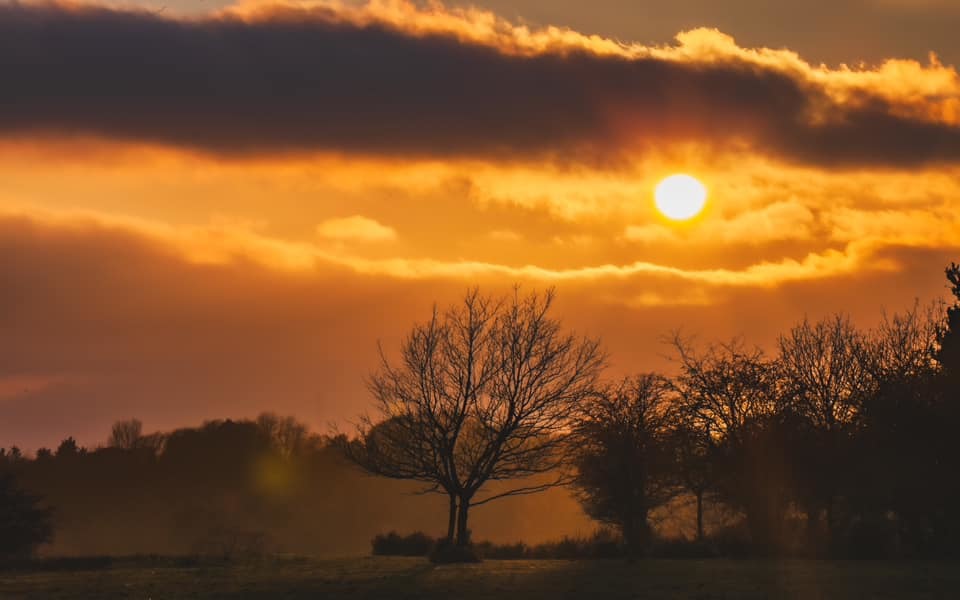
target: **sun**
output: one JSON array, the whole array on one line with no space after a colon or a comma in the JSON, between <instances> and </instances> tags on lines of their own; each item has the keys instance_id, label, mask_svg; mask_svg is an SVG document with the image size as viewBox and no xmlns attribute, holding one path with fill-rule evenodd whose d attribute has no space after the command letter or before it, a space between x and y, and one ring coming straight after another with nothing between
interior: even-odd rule
<instances>
[{"instance_id":1,"label":"sun","mask_svg":"<svg viewBox=\"0 0 960 600\"><path fill-rule=\"evenodd\" d=\"M663 179L657 186L655 190L655 202L658 209L663 215L672 220L681 221L688 220L698 215L703 209L706 203L707 195L707 189L698 179L686 174L676 174Z\"/></svg>"}]
</instances>

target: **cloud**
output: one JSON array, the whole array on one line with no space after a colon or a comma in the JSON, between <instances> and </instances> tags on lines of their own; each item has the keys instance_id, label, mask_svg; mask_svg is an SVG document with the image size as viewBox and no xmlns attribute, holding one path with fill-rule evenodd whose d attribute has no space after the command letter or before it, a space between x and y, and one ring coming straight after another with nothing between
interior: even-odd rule
<instances>
[{"instance_id":1,"label":"cloud","mask_svg":"<svg viewBox=\"0 0 960 600\"><path fill-rule=\"evenodd\" d=\"M498 242L517 242L522 240L523 236L515 231L503 229L501 230L493 230L488 233L488 237L492 240Z\"/></svg>"},{"instance_id":2,"label":"cloud","mask_svg":"<svg viewBox=\"0 0 960 600\"><path fill-rule=\"evenodd\" d=\"M375 220L359 215L349 217L330 219L318 225L316 229L318 235L325 239L340 241L378 242L394 241L398 236L393 228L383 225Z\"/></svg>"},{"instance_id":3,"label":"cloud","mask_svg":"<svg viewBox=\"0 0 960 600\"><path fill-rule=\"evenodd\" d=\"M738 243L757 245L786 240L811 240L814 234L815 216L809 208L798 200L773 202L761 207L746 207L738 214L707 219L683 229L677 225L670 227L657 223L642 225L630 225L625 228L623 236L626 240L651 244L660 243L688 243L692 241L702 244L719 243L723 244ZM858 238L844 238L845 242Z\"/></svg>"},{"instance_id":4,"label":"cloud","mask_svg":"<svg viewBox=\"0 0 960 600\"><path fill-rule=\"evenodd\" d=\"M686 32L672 48L631 45L557 28L530 30L481 11L377 1L359 5L335 2L256 4L206 17L177 19L147 12L73 4L6 3L0 8L0 79L4 82L0 134L9 137L57 137L82 135L172 145L226 157L324 151L403 158L469 157L503 161L550 159L570 163L617 163L666 144L696 142L722 149L748 148L794 162L833 166L909 166L960 161L960 81L954 68L895 60L873 70L815 68L788 51L740 48L730 37L708 29Z\"/></svg>"},{"instance_id":5,"label":"cloud","mask_svg":"<svg viewBox=\"0 0 960 600\"><path fill-rule=\"evenodd\" d=\"M479 260L394 257L372 258L322 248L314 244L273 238L251 229L227 223L204 226L173 226L148 220L83 212L34 211L0 213L2 219L23 220L60 231L106 234L120 232L148 241L167 252L195 264L214 265L249 264L292 273L309 273L331 269L367 276L378 276L401 280L466 280L505 281L528 280L544 283L583 282L606 282L622 280L647 279L722 287L771 288L787 283L839 277L863 270L896 270L897 264L875 257L879 246L870 241L851 240L843 249L830 248L820 252L810 252L800 259L790 258L754 262L742 268L683 268L667 264L640 260L621 264L608 263L554 268L534 264L514 265ZM575 236L558 242L575 245L589 244L592 238Z\"/></svg>"}]
</instances>

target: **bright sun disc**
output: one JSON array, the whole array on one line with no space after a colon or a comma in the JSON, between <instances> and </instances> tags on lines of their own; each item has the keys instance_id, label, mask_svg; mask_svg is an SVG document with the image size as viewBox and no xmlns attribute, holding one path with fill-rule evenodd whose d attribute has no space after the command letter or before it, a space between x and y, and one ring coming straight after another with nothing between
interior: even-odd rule
<instances>
[{"instance_id":1,"label":"bright sun disc","mask_svg":"<svg viewBox=\"0 0 960 600\"><path fill-rule=\"evenodd\" d=\"M681 221L691 219L700 213L705 205L707 197L706 187L698 180L690 175L682 174L677 174L666 178L659 183L655 190L655 202L659 211L669 219Z\"/></svg>"}]
</instances>

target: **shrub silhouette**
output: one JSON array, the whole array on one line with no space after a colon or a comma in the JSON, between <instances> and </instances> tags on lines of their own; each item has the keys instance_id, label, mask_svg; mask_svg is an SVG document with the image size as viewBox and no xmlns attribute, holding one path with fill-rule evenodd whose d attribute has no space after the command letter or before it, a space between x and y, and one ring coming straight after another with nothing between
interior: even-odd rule
<instances>
[{"instance_id":1,"label":"shrub silhouette","mask_svg":"<svg viewBox=\"0 0 960 600\"><path fill-rule=\"evenodd\" d=\"M437 564L469 563L481 561L481 556L475 547L470 545L465 546L442 538L433 548L428 557L431 562Z\"/></svg>"},{"instance_id":2,"label":"shrub silhouette","mask_svg":"<svg viewBox=\"0 0 960 600\"><path fill-rule=\"evenodd\" d=\"M436 543L435 539L422 532L416 532L403 536L394 531L384 534L379 534L372 539L372 555L387 556L427 556Z\"/></svg>"},{"instance_id":3,"label":"shrub silhouette","mask_svg":"<svg viewBox=\"0 0 960 600\"><path fill-rule=\"evenodd\" d=\"M38 546L52 540L51 509L39 506L39 498L25 492L17 487L11 474L0 474L0 559L10 559L23 558L32 555Z\"/></svg>"}]
</instances>

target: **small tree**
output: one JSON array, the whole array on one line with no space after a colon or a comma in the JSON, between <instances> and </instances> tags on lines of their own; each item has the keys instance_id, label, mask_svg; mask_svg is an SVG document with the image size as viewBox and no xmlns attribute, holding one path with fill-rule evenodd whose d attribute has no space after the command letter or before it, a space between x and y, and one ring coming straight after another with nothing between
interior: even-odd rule
<instances>
[{"instance_id":1,"label":"small tree","mask_svg":"<svg viewBox=\"0 0 960 600\"><path fill-rule=\"evenodd\" d=\"M675 453L676 478L683 489L694 496L696 507L696 540L701 543L705 538L704 515L704 505L706 497L713 484L714 477L711 452L712 442L707 429L701 427L697 419L696 406L681 400L673 411L674 422L671 434L671 446Z\"/></svg>"},{"instance_id":2,"label":"small tree","mask_svg":"<svg viewBox=\"0 0 960 600\"><path fill-rule=\"evenodd\" d=\"M142 438L142 422L137 419L130 419L116 422L112 427L111 434L108 443L109 446L127 450L131 450L140 447Z\"/></svg>"},{"instance_id":3,"label":"small tree","mask_svg":"<svg viewBox=\"0 0 960 600\"><path fill-rule=\"evenodd\" d=\"M679 357L680 371L675 381L684 409L683 425L707 447L695 450L710 462L701 466L711 476L713 487L724 502L743 511L755 545L761 551L771 550L778 542L788 502L783 461L777 439L782 409L777 368L760 350L746 348L738 339L729 343L709 346L699 351L677 335L672 340Z\"/></svg>"},{"instance_id":4,"label":"small tree","mask_svg":"<svg viewBox=\"0 0 960 600\"><path fill-rule=\"evenodd\" d=\"M424 493L445 493L449 499L447 540L465 547L469 542L468 516L470 509L507 496L535 493L570 481L560 470L565 461L564 444L575 407L592 393L604 360L598 342L563 332L560 322L550 316L554 293L522 295L518 293L499 299L483 297L475 290L468 293L461 304L441 313L435 309L429 322L417 325L402 344L400 362L394 365L382 354L382 367L368 383L375 399L379 418L363 418L356 441L345 444L346 455L365 470L379 475L425 483ZM477 495L489 481L513 481L534 476L545 476L549 480L514 486L479 499Z\"/></svg>"},{"instance_id":5,"label":"small tree","mask_svg":"<svg viewBox=\"0 0 960 600\"><path fill-rule=\"evenodd\" d=\"M52 538L51 509L39 507L39 498L28 494L16 486L13 476L9 474L0 474L0 558L18 558L29 557L39 545L49 542Z\"/></svg>"},{"instance_id":6,"label":"small tree","mask_svg":"<svg viewBox=\"0 0 960 600\"><path fill-rule=\"evenodd\" d=\"M652 373L623 380L620 384L603 391L584 405L574 438L577 475L574 483L581 503L591 517L620 529L629 552L633 556L650 541L649 513L668 502L677 492L672 448L673 400L672 385L666 378Z\"/></svg>"},{"instance_id":7,"label":"small tree","mask_svg":"<svg viewBox=\"0 0 960 600\"><path fill-rule=\"evenodd\" d=\"M70 458L80 456L86 453L86 449L79 446L75 439L71 436L62 441L55 452L55 457L60 458Z\"/></svg>"},{"instance_id":8,"label":"small tree","mask_svg":"<svg viewBox=\"0 0 960 600\"><path fill-rule=\"evenodd\" d=\"M288 459L298 455L308 448L311 443L315 443L317 439L312 437L306 424L300 422L293 416L282 417L270 412L266 412L259 415L256 420L257 424L270 440L273 447L282 456Z\"/></svg>"}]
</instances>

